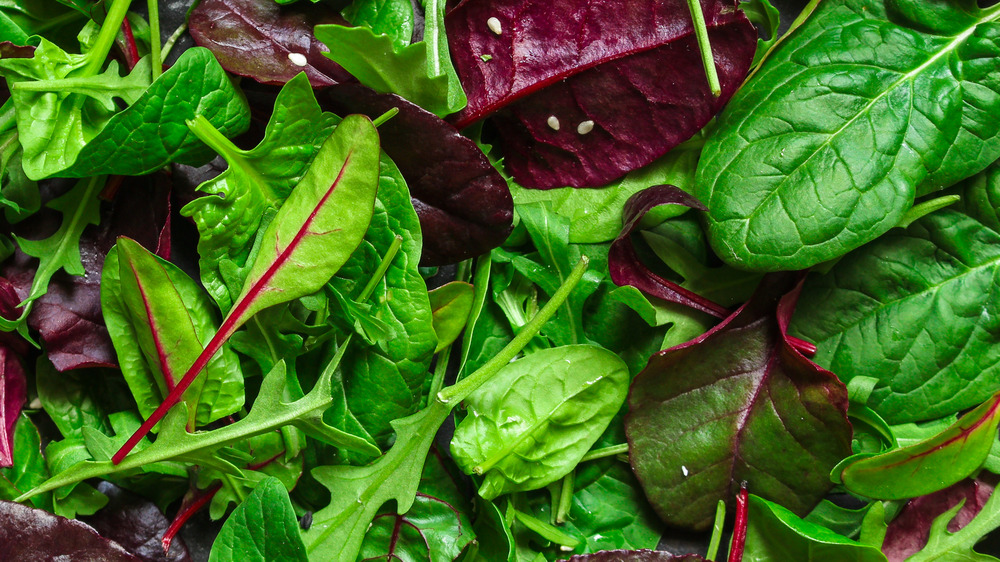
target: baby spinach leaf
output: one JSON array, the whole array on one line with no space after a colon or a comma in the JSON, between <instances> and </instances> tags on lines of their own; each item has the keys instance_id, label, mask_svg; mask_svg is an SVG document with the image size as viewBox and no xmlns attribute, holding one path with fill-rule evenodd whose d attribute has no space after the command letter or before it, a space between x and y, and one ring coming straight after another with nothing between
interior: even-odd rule
<instances>
[{"instance_id":1,"label":"baby spinach leaf","mask_svg":"<svg viewBox=\"0 0 1000 562\"><path fill-rule=\"evenodd\" d=\"M701 562L705 561L704 557L695 554L675 555L668 552L642 549L640 550L610 550L580 555L575 555L569 558L567 562L615 562L626 560L633 562Z\"/></svg>"},{"instance_id":2,"label":"baby spinach leaf","mask_svg":"<svg viewBox=\"0 0 1000 562\"><path fill-rule=\"evenodd\" d=\"M803 25L776 47L753 79L733 98L705 146L699 166L696 195L709 207L708 222L712 246L723 260L737 267L759 270L800 269L837 257L879 236L895 226L916 197L946 187L985 168L1000 155L1000 123L985 116L1000 110L1000 11L996 6L981 10L963 3L931 2L936 17L953 25L946 30L929 30L925 24L889 11L919 4L911 1L850 0L821 4Z\"/></svg>"},{"instance_id":3,"label":"baby spinach leaf","mask_svg":"<svg viewBox=\"0 0 1000 562\"><path fill-rule=\"evenodd\" d=\"M1000 292L997 273L1000 266L1000 234L972 217L947 208L922 218L905 230L893 230L875 242L841 259L827 275L809 277L804 288L802 302L793 324L794 333L816 343L818 350L814 360L848 382L857 376L876 376L880 381L867 403L891 424L932 419L962 410L984 401L998 389L997 378L1000 373L1000 350L995 327L1000 320L997 299L985 296Z\"/></svg>"},{"instance_id":4,"label":"baby spinach leaf","mask_svg":"<svg viewBox=\"0 0 1000 562\"><path fill-rule=\"evenodd\" d=\"M55 559L100 560L110 562L138 562L140 559L127 552L118 544L102 537L91 527L81 522L60 517L44 511L5 501L0 501L0 517L5 523L0 529L0 541L3 545L3 555L12 560L51 560Z\"/></svg>"},{"instance_id":5,"label":"baby spinach leaf","mask_svg":"<svg viewBox=\"0 0 1000 562\"><path fill-rule=\"evenodd\" d=\"M965 526L979 513L993 492L993 487L979 480L966 480L938 492L910 500L895 519L889 523L882 548L890 562L901 562L919 551L926 545L929 532L934 520L960 503L961 507L951 520L947 523L947 531L953 533Z\"/></svg>"},{"instance_id":6,"label":"baby spinach leaf","mask_svg":"<svg viewBox=\"0 0 1000 562\"><path fill-rule=\"evenodd\" d=\"M540 488L563 477L573 469L603 432L624 401L628 379L628 367L614 354L597 346L575 345L538 351L510 364L466 400L469 414L457 427L451 443L452 455L465 473L485 476L478 492L486 499L492 499L502 494Z\"/></svg>"},{"instance_id":7,"label":"baby spinach leaf","mask_svg":"<svg viewBox=\"0 0 1000 562\"><path fill-rule=\"evenodd\" d=\"M153 255L128 238L121 238L108 255L102 275L102 308L122 369L142 416L148 417L169 393L215 332L218 324L208 297L194 281L172 264ZM243 376L236 356L227 345L206 367L204 376L185 392L185 402L189 405L190 428L204 425L240 410L244 403Z\"/></svg>"},{"instance_id":8,"label":"baby spinach leaf","mask_svg":"<svg viewBox=\"0 0 1000 562\"><path fill-rule=\"evenodd\" d=\"M275 478L267 478L258 484L252 493L230 515L213 544L209 558L210 562L238 561L243 562L261 562L280 560L292 562L308 560L299 532L298 521L284 485Z\"/></svg>"},{"instance_id":9,"label":"baby spinach leaf","mask_svg":"<svg viewBox=\"0 0 1000 562\"><path fill-rule=\"evenodd\" d=\"M311 86L322 87L352 80L352 76L323 54L327 49L313 36L312 29L319 24L344 22L335 12L324 7L304 5L280 8L273 0L203 0L192 9L188 20L191 35L198 45L209 48L227 71L267 84L284 84L301 72L306 72ZM305 57L305 64L301 65L302 60L294 55Z\"/></svg>"},{"instance_id":10,"label":"baby spinach leaf","mask_svg":"<svg viewBox=\"0 0 1000 562\"><path fill-rule=\"evenodd\" d=\"M454 281L428 292L433 313L434 327L438 342L434 353L438 353L455 341L465 327L473 306L474 292L473 286L464 282Z\"/></svg>"},{"instance_id":11,"label":"baby spinach leaf","mask_svg":"<svg viewBox=\"0 0 1000 562\"><path fill-rule=\"evenodd\" d=\"M181 214L192 218L199 231L198 251L202 282L222 309L229 310L237 294L230 294L220 269L222 261L230 261L241 268L245 265L250 253L252 243L267 209L280 207L307 170L310 163L335 126L335 117L320 110L305 75L301 73L290 80L279 92L262 141L252 150L241 150L199 119L194 123L193 132L227 160L229 167L215 178L198 186L198 191L209 194L182 207Z\"/></svg>"},{"instance_id":12,"label":"baby spinach leaf","mask_svg":"<svg viewBox=\"0 0 1000 562\"><path fill-rule=\"evenodd\" d=\"M15 426L27 397L27 383L22 360L10 346L0 343L0 467L9 467L14 465L13 455L15 435Z\"/></svg>"},{"instance_id":13,"label":"baby spinach leaf","mask_svg":"<svg viewBox=\"0 0 1000 562\"><path fill-rule=\"evenodd\" d=\"M916 444L875 455L857 456L847 459L836 468L832 476L848 490L863 496L879 499L904 499L933 493L958 482L976 472L985 460L997 438L997 428L1000 423L1000 393L974 410L964 415L954 424L935 436Z\"/></svg>"},{"instance_id":14,"label":"baby spinach leaf","mask_svg":"<svg viewBox=\"0 0 1000 562\"><path fill-rule=\"evenodd\" d=\"M458 559L466 545L474 538L470 529L463 529L459 513L454 507L443 501L418 492L412 506L404 515L391 512L376 516L366 534L359 557L364 560L422 560L448 562Z\"/></svg>"},{"instance_id":15,"label":"baby spinach leaf","mask_svg":"<svg viewBox=\"0 0 1000 562\"><path fill-rule=\"evenodd\" d=\"M21 414L15 426L12 441L15 464L8 468L0 468L0 499L10 501L42 483L48 476L48 470L41 448L41 438L37 429L26 414ZM42 509L52 510L51 494L32 497L32 502L37 508Z\"/></svg>"},{"instance_id":16,"label":"baby spinach leaf","mask_svg":"<svg viewBox=\"0 0 1000 562\"><path fill-rule=\"evenodd\" d=\"M489 116L498 128L507 167L520 185L533 188L601 186L658 158L702 128L722 108L745 77L753 57L758 33L732 0L716 0L701 3L722 85L722 96L714 97L706 82L687 3L679 1L649 1L592 5L566 0L537 4L520 0L489 1L481 0L458 3L446 19L455 65L470 103L454 120L460 129ZM498 22L500 33L486 25L491 18Z\"/></svg>"},{"instance_id":17,"label":"baby spinach leaf","mask_svg":"<svg viewBox=\"0 0 1000 562\"><path fill-rule=\"evenodd\" d=\"M801 519L781 505L767 501L752 494L749 501L749 522L743 559L749 562L767 562L777 560L794 560L804 562L886 562L886 557L878 548L862 544L837 534L827 528Z\"/></svg>"},{"instance_id":18,"label":"baby spinach leaf","mask_svg":"<svg viewBox=\"0 0 1000 562\"><path fill-rule=\"evenodd\" d=\"M414 30L415 16L413 6L409 0L356 0L347 6L341 13L352 25L359 26L363 25L369 27L376 34L383 34L389 36L396 47L402 47L410 43Z\"/></svg>"},{"instance_id":19,"label":"baby spinach leaf","mask_svg":"<svg viewBox=\"0 0 1000 562\"><path fill-rule=\"evenodd\" d=\"M217 332L164 401L114 456L116 465L180 399L185 391L233 333L259 311L318 291L350 257L361 242L371 219L378 179L378 134L370 121L362 116L348 116L324 143L307 171L262 235L261 249L250 266L242 291Z\"/></svg>"},{"instance_id":20,"label":"baby spinach leaf","mask_svg":"<svg viewBox=\"0 0 1000 562\"><path fill-rule=\"evenodd\" d=\"M84 429L88 427L106 431L111 429L105 412L94 398L92 385L85 384L78 373L59 373L47 360L39 359L35 368L36 383L39 399L61 435L66 438L82 438Z\"/></svg>"},{"instance_id":21,"label":"baby spinach leaf","mask_svg":"<svg viewBox=\"0 0 1000 562\"><path fill-rule=\"evenodd\" d=\"M666 523L704 530L713 522L717 500L729 500L742 481L765 497L778 498L797 513L807 514L831 486L828 474L835 464L850 453L851 429L847 419L847 392L835 376L807 360L787 339L786 328L798 292L792 276L766 276L751 300L723 322L697 339L653 355L647 366L633 381L626 424L632 466L654 508Z\"/></svg>"}]
</instances>

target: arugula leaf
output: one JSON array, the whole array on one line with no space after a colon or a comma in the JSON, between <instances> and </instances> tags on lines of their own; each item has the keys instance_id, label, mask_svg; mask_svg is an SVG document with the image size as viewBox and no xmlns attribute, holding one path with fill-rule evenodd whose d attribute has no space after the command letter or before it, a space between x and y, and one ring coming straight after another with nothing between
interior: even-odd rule
<instances>
[{"instance_id":1,"label":"arugula leaf","mask_svg":"<svg viewBox=\"0 0 1000 562\"><path fill-rule=\"evenodd\" d=\"M959 503L935 519L931 526L926 546L918 552L907 558L907 562L924 562L938 560L959 560L973 562L996 562L997 558L974 551L974 547L986 534L1000 526L1000 494L993 492L978 515L961 529L952 533L948 529L949 524L961 508L964 502Z\"/></svg>"},{"instance_id":2,"label":"arugula leaf","mask_svg":"<svg viewBox=\"0 0 1000 562\"><path fill-rule=\"evenodd\" d=\"M385 559L426 560L452 561L458 559L466 545L474 538L471 529L463 529L459 512L452 506L442 500L417 492L413 505L405 514L387 513L376 516L366 534L358 558L365 560Z\"/></svg>"},{"instance_id":3,"label":"arugula leaf","mask_svg":"<svg viewBox=\"0 0 1000 562\"><path fill-rule=\"evenodd\" d=\"M237 507L224 524L212 546L209 562L238 561L242 562L279 560L292 562L308 560L299 532L297 520L284 485L275 478L267 478L258 484L252 493Z\"/></svg>"},{"instance_id":4,"label":"arugula leaf","mask_svg":"<svg viewBox=\"0 0 1000 562\"><path fill-rule=\"evenodd\" d=\"M960 509L948 523L946 529L951 532L958 531L979 514L995 489L981 480L967 480L935 493L910 500L900 512L898 516L888 524L882 549L890 561L904 560L925 547L931 527L935 519L961 503Z\"/></svg>"}]
</instances>

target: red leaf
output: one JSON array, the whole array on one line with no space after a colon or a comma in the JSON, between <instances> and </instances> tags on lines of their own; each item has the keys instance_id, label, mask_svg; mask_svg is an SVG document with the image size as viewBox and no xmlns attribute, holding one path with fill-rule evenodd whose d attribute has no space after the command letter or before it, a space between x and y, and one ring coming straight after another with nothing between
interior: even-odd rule
<instances>
[{"instance_id":1,"label":"red leaf","mask_svg":"<svg viewBox=\"0 0 1000 562\"><path fill-rule=\"evenodd\" d=\"M25 374L21 360L11 348L4 344L0 344L0 467L8 467L13 466L13 439L14 427L26 398L26 381Z\"/></svg>"},{"instance_id":2,"label":"red leaf","mask_svg":"<svg viewBox=\"0 0 1000 562\"><path fill-rule=\"evenodd\" d=\"M651 162L701 129L726 103L745 78L756 49L757 31L732 0L701 0L723 93L718 99L710 92L694 35L692 19L685 0L636 0L628 2L580 2L576 0L467 0L456 7L446 18L451 53L470 103L454 120L459 129L486 117L492 117L499 130L509 171L521 185L538 188L599 186ZM500 22L500 33L486 25L491 17ZM559 122L558 130L548 123L553 115ZM593 129L581 135L582 128L589 124Z\"/></svg>"},{"instance_id":3,"label":"red leaf","mask_svg":"<svg viewBox=\"0 0 1000 562\"><path fill-rule=\"evenodd\" d=\"M116 543L102 537L91 527L81 522L60 517L41 510L30 508L13 502L1 501L0 506L0 560L20 561L43 560L90 560L106 562L138 562L141 561Z\"/></svg>"}]
</instances>

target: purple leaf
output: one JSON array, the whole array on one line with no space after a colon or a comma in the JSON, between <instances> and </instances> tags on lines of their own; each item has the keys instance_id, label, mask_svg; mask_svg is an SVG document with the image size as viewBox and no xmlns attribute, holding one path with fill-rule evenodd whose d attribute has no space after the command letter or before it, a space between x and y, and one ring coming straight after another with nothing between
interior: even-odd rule
<instances>
[{"instance_id":1,"label":"purple leaf","mask_svg":"<svg viewBox=\"0 0 1000 562\"><path fill-rule=\"evenodd\" d=\"M342 85L325 90L320 95L320 103L338 114L362 113L375 118L394 108L400 112L379 127L382 148L396 164L407 182L415 208L420 218L424 242L421 265L430 266L453 263L485 253L504 242L512 227L513 202L505 181L474 142L458 133L456 129L436 116L394 94L380 94L360 85Z\"/></svg>"},{"instance_id":2,"label":"purple leaf","mask_svg":"<svg viewBox=\"0 0 1000 562\"><path fill-rule=\"evenodd\" d=\"M91 527L81 522L57 516L42 510L34 509L13 502L1 501L0 506L0 560L85 560L107 562L136 562L141 561L116 543L102 537Z\"/></svg>"},{"instance_id":3,"label":"purple leaf","mask_svg":"<svg viewBox=\"0 0 1000 562\"><path fill-rule=\"evenodd\" d=\"M794 273L765 276L751 300L715 328L688 343L657 353L631 384L626 430L630 445L630 460L649 501L663 520L671 525L700 529L710 526L718 499L731 501L742 480L757 494L779 502L800 515L809 511L832 485L828 475L835 464L851 453L851 428L846 416L848 402L846 388L836 377L805 358L788 340L785 331L801 286Z\"/></svg>"},{"instance_id":4,"label":"purple leaf","mask_svg":"<svg viewBox=\"0 0 1000 562\"><path fill-rule=\"evenodd\" d=\"M165 553L161 543L161 538L170 525L169 521L154 503L106 482L98 484L99 491L109 497L109 503L95 515L84 518L84 522L90 525L103 536L116 542L145 562L191 562L184 540L176 538L169 552Z\"/></svg>"},{"instance_id":5,"label":"purple leaf","mask_svg":"<svg viewBox=\"0 0 1000 562\"><path fill-rule=\"evenodd\" d=\"M706 559L697 554L675 555L668 552L642 549L640 550L611 550L573 556L566 562L701 562Z\"/></svg>"},{"instance_id":6,"label":"purple leaf","mask_svg":"<svg viewBox=\"0 0 1000 562\"><path fill-rule=\"evenodd\" d=\"M927 543L931 526L935 519L953 507L960 501L965 500L963 506L948 524L947 530L953 534L969 523L981 510L993 491L993 487L982 481L967 479L941 491L910 500L900 513L888 526L882 550L890 562L901 562L924 548Z\"/></svg>"},{"instance_id":7,"label":"purple leaf","mask_svg":"<svg viewBox=\"0 0 1000 562\"><path fill-rule=\"evenodd\" d=\"M210 49L227 71L267 84L284 84L297 74L304 71L314 87L322 87L355 80L343 68L322 54L329 50L313 36L313 27L320 24L347 24L334 10L303 2L294 6L280 7L272 0L203 0L191 13L189 20L190 33L197 44ZM305 56L305 65L300 65L288 57L294 54Z\"/></svg>"},{"instance_id":8,"label":"purple leaf","mask_svg":"<svg viewBox=\"0 0 1000 562\"><path fill-rule=\"evenodd\" d=\"M0 467L8 467L13 466L13 443L14 427L26 398L26 381L24 369L20 357L8 346L0 343Z\"/></svg>"},{"instance_id":9,"label":"purple leaf","mask_svg":"<svg viewBox=\"0 0 1000 562\"><path fill-rule=\"evenodd\" d=\"M732 0L701 0L723 93L718 99L710 92L694 34L691 16L685 0L639 0L628 2L581 2L574 0L470 0L460 3L445 19L454 63L470 103L454 120L459 129L489 116L499 129L508 168L520 185L538 188L599 186L654 160L701 129L726 103L745 78L756 50L757 31ZM500 23L500 34L486 24L492 17Z\"/></svg>"},{"instance_id":10,"label":"purple leaf","mask_svg":"<svg viewBox=\"0 0 1000 562\"><path fill-rule=\"evenodd\" d=\"M51 361L59 371L88 367L113 367L117 365L116 356L101 315L100 296L100 274L106 254L119 236L129 236L146 247L156 249L160 255L169 255L170 213L169 188L160 182L153 186L146 185L145 180L137 179L123 185L111 203L102 204L101 223L85 230L80 241L81 258L86 272L85 276L73 276L61 271L53 276L46 294L37 300L28 319L29 327L38 331ZM3 266L2 273L13 285L21 299L28 295L37 261L19 251ZM15 231L21 236L38 239L56 230L59 218L44 211L19 224Z\"/></svg>"}]
</instances>

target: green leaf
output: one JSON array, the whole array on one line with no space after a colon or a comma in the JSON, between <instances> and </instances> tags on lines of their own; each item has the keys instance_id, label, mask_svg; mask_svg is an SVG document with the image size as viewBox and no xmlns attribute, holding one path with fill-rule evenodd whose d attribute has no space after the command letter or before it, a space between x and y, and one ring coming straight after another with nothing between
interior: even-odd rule
<instances>
[{"instance_id":1,"label":"green leaf","mask_svg":"<svg viewBox=\"0 0 1000 562\"><path fill-rule=\"evenodd\" d=\"M13 440L13 452L15 465L8 468L0 468L0 499L10 501L44 482L49 476L48 470L41 448L41 439L37 429L24 412L19 417L14 429ZM52 510L52 501L51 494L32 497L32 503L36 508Z\"/></svg>"},{"instance_id":2,"label":"green leaf","mask_svg":"<svg viewBox=\"0 0 1000 562\"><path fill-rule=\"evenodd\" d=\"M821 3L806 22L776 47L750 82L740 89L720 116L699 162L696 196L710 208L707 217L712 246L724 261L741 268L760 270L798 270L829 260L872 240L895 226L916 198L952 184L980 171L1000 155L1000 122L989 117L1000 110L1000 7L969 11L954 2L933 2L935 17L952 23L947 32L927 33L926 26L886 12L887 6L915 4L907 0L893 3L880 0L849 0Z\"/></svg>"},{"instance_id":3,"label":"green leaf","mask_svg":"<svg viewBox=\"0 0 1000 562\"><path fill-rule=\"evenodd\" d=\"M163 400L216 332L218 324L209 297L196 283L174 265L155 256L128 238L120 238L105 260L101 285L102 310L125 378L143 417L148 417ZM243 377L237 357L227 345L205 367L205 374L184 393L189 409L191 427L201 426L239 411L244 405Z\"/></svg>"},{"instance_id":4,"label":"green leaf","mask_svg":"<svg viewBox=\"0 0 1000 562\"><path fill-rule=\"evenodd\" d=\"M473 285L455 280L429 292L430 303L433 312L434 330L437 335L438 343L434 353L439 352L456 340L465 327L473 306L474 294Z\"/></svg>"},{"instance_id":5,"label":"green leaf","mask_svg":"<svg viewBox=\"0 0 1000 562\"><path fill-rule=\"evenodd\" d=\"M16 129L11 129L0 134L0 207L4 208L5 216L10 223L17 222L36 212L40 207L40 196L37 183L26 176L22 164L23 151L21 147Z\"/></svg>"},{"instance_id":6,"label":"green leaf","mask_svg":"<svg viewBox=\"0 0 1000 562\"><path fill-rule=\"evenodd\" d=\"M467 398L468 416L458 425L451 443L452 455L465 473L485 476L478 493L489 500L510 492L538 489L560 479L571 471L601 435L624 401L629 379L627 366L614 354L597 346L577 345L538 351L506 366L491 381Z\"/></svg>"},{"instance_id":7,"label":"green leaf","mask_svg":"<svg viewBox=\"0 0 1000 562\"><path fill-rule=\"evenodd\" d=\"M778 31L780 26L780 14L778 9L774 7L769 0L745 0L740 2L739 7L747 17L768 39L758 38L757 48L750 68L756 67L761 62L768 51L779 39Z\"/></svg>"},{"instance_id":8,"label":"green leaf","mask_svg":"<svg viewBox=\"0 0 1000 562\"><path fill-rule=\"evenodd\" d=\"M410 0L356 0L346 7L341 13L354 26L367 26L376 34L383 34L389 36L396 47L403 47L410 44L414 29L414 10Z\"/></svg>"},{"instance_id":9,"label":"green leaf","mask_svg":"<svg viewBox=\"0 0 1000 562\"><path fill-rule=\"evenodd\" d=\"M976 517L957 532L949 532L947 527L965 502L960 503L936 518L931 526L927 543L922 550L907 558L907 562L928 562L932 561L949 562L996 562L998 558L973 551L973 547L989 533L1000 526L1000 494L994 492Z\"/></svg>"},{"instance_id":10,"label":"green leaf","mask_svg":"<svg viewBox=\"0 0 1000 562\"><path fill-rule=\"evenodd\" d=\"M305 174L315 155L333 130L336 117L321 111L304 72L300 73L283 87L278 95L262 141L253 150L241 150L208 127L196 125L193 132L226 159L229 167L217 177L200 185L197 190L208 195L191 202L181 210L181 214L192 218L199 231L198 251L202 282L222 309L228 311L237 294L230 294L220 268L222 262L228 260L241 267L245 265L250 253L252 244L266 210L279 208Z\"/></svg>"},{"instance_id":11,"label":"green leaf","mask_svg":"<svg viewBox=\"0 0 1000 562\"><path fill-rule=\"evenodd\" d=\"M444 75L447 79L447 112L453 113L463 109L467 104L467 99L456 71L453 66L445 29L446 0L420 0L424 15L423 43L427 44L427 75L435 78Z\"/></svg>"},{"instance_id":12,"label":"green leaf","mask_svg":"<svg viewBox=\"0 0 1000 562\"><path fill-rule=\"evenodd\" d=\"M51 31L56 31L65 26L83 19L81 13L67 10L62 4L55 0L0 0L0 41L11 41L18 45L26 45L28 36L45 34L54 35Z\"/></svg>"},{"instance_id":13,"label":"green leaf","mask_svg":"<svg viewBox=\"0 0 1000 562\"><path fill-rule=\"evenodd\" d=\"M771 562L779 560L802 562L885 562L886 558L879 549L850 540L822 526L800 519L794 513L779 505L750 494L748 525L743 561L752 562Z\"/></svg>"},{"instance_id":14,"label":"green leaf","mask_svg":"<svg viewBox=\"0 0 1000 562\"><path fill-rule=\"evenodd\" d=\"M226 521L213 544L209 558L210 562L264 562L278 560L293 562L308 560L299 531L299 525L284 485L277 478L267 478L260 483L243 503L238 506Z\"/></svg>"},{"instance_id":15,"label":"green leaf","mask_svg":"<svg viewBox=\"0 0 1000 562\"><path fill-rule=\"evenodd\" d=\"M316 26L314 32L318 40L324 43L331 51L324 54L342 66L365 85L381 93L394 93L439 116L444 116L457 112L466 105L466 97L457 82L457 76L451 67L450 58L442 59L435 46L425 41L400 47L395 44L389 35L377 35L368 27L348 27L330 24ZM441 34L444 27L440 25L435 30ZM444 3L440 1L440 10L444 9Z\"/></svg>"},{"instance_id":16,"label":"green leaf","mask_svg":"<svg viewBox=\"0 0 1000 562\"><path fill-rule=\"evenodd\" d=\"M458 558L467 544L474 538L471 529L463 529L459 512L451 505L434 497L418 493L410 509L403 515L391 512L376 516L366 534L359 557L364 560L425 560L439 562L450 562Z\"/></svg>"},{"instance_id":17,"label":"green leaf","mask_svg":"<svg viewBox=\"0 0 1000 562\"><path fill-rule=\"evenodd\" d=\"M910 498L930 494L956 483L977 471L986 459L997 436L997 429L1000 424L1000 393L989 401L960 418L957 422L937 435L916 444L875 455L856 455L840 463L832 475L849 491L866 497L889 500Z\"/></svg>"},{"instance_id":18,"label":"green leaf","mask_svg":"<svg viewBox=\"0 0 1000 562\"><path fill-rule=\"evenodd\" d=\"M84 137L87 143L66 169L49 168L46 174L70 177L83 177L98 174L137 175L149 174L172 163L200 166L212 159L212 152L187 128L186 121L201 116L226 135L234 136L246 130L249 124L249 111L243 94L235 86L209 50L196 47L188 50L126 109L114 115L103 127Z\"/></svg>"},{"instance_id":19,"label":"green leaf","mask_svg":"<svg viewBox=\"0 0 1000 562\"><path fill-rule=\"evenodd\" d=\"M45 357L37 360L35 372L38 396L43 408L64 438L82 438L84 429L88 427L106 431L111 429L105 412L97 403L93 394L93 385L85 382L88 375L77 372L60 373Z\"/></svg>"}]
</instances>

